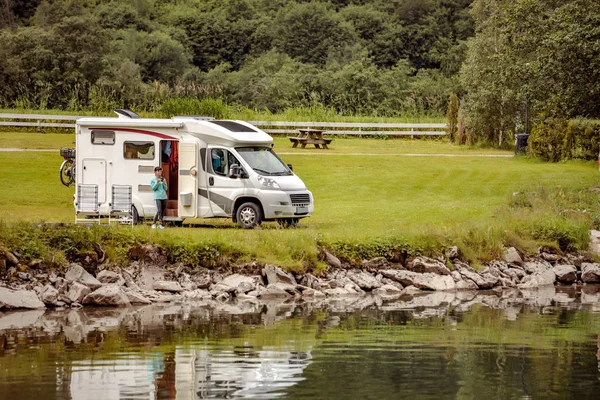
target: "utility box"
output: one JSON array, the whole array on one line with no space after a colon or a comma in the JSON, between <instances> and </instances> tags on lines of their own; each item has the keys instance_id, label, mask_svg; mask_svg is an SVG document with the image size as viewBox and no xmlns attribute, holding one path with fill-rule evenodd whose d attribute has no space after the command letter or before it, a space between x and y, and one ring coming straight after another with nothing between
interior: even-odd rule
<instances>
[{"instance_id":1,"label":"utility box","mask_svg":"<svg viewBox=\"0 0 600 400\"><path fill-rule=\"evenodd\" d=\"M525 150L528 145L528 139L530 135L528 134L517 134L516 137L515 149L515 153L516 155L520 154L524 154L526 150Z\"/></svg>"},{"instance_id":2,"label":"utility box","mask_svg":"<svg viewBox=\"0 0 600 400\"><path fill-rule=\"evenodd\" d=\"M184 193L180 193L180 203L182 206L186 206L188 207L192 205L193 197L191 192L182 192Z\"/></svg>"}]
</instances>

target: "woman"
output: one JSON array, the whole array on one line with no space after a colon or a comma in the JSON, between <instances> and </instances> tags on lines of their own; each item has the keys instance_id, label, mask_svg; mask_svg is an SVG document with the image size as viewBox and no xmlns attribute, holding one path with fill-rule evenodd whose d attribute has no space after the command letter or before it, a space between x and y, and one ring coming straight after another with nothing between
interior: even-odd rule
<instances>
[{"instance_id":1,"label":"woman","mask_svg":"<svg viewBox=\"0 0 600 400\"><path fill-rule=\"evenodd\" d=\"M152 229L156 229L156 223L158 220L158 229L164 229L163 222L163 218L167 203L168 196L166 192L168 188L167 184L162 174L162 167L155 167L154 171L155 175L151 181L150 185L154 193L154 198L156 205L157 211L155 215L153 220Z\"/></svg>"}]
</instances>

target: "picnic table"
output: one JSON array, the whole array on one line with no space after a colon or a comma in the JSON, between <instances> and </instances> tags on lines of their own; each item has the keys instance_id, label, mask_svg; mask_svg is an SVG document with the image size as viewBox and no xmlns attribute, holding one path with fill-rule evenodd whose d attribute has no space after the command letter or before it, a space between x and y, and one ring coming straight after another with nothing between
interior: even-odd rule
<instances>
[{"instance_id":1,"label":"picnic table","mask_svg":"<svg viewBox=\"0 0 600 400\"><path fill-rule=\"evenodd\" d=\"M323 138L323 130L311 129L299 129L300 134L296 137L288 137L291 142L293 143L292 147L295 148L300 144L301 148L305 148L307 144L313 144L316 148L320 148L321 144L324 149L328 149L328 144L332 143L332 139Z\"/></svg>"}]
</instances>

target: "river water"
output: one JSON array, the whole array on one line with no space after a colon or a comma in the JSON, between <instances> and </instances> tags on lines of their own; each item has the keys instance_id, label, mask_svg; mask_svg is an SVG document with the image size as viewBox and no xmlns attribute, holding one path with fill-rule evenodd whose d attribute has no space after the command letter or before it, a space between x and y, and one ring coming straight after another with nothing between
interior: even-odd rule
<instances>
[{"instance_id":1,"label":"river water","mask_svg":"<svg viewBox=\"0 0 600 400\"><path fill-rule=\"evenodd\" d=\"M305 303L264 303L248 302L235 304L195 303L116 309L75 309L0 313L0 399L195 399L199 398L422 399L600 398L600 304L598 291L557 293L552 287L551 292L462 294L433 293L409 299L387 301L371 298Z\"/></svg>"}]
</instances>

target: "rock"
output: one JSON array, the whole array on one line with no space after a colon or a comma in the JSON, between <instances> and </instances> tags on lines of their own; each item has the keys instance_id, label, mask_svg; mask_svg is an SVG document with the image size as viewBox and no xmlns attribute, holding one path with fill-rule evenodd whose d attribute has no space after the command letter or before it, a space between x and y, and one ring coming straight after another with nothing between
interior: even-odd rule
<instances>
[{"instance_id":1,"label":"rock","mask_svg":"<svg viewBox=\"0 0 600 400\"><path fill-rule=\"evenodd\" d=\"M272 284L271 284L261 291L260 292L258 296L262 299L267 299L286 298L291 296L288 292L284 290L279 287Z\"/></svg>"},{"instance_id":2,"label":"rock","mask_svg":"<svg viewBox=\"0 0 600 400\"><path fill-rule=\"evenodd\" d=\"M139 286L136 284L134 279L130 272L124 269L122 271L122 276L126 286L131 289L135 291L137 291L141 290Z\"/></svg>"},{"instance_id":3,"label":"rock","mask_svg":"<svg viewBox=\"0 0 600 400\"><path fill-rule=\"evenodd\" d=\"M139 273L136 278L136 282L139 287L144 290L152 290L155 282L165 280L164 272L164 268L160 267L156 265L148 265L142 264L140 267Z\"/></svg>"},{"instance_id":4,"label":"rock","mask_svg":"<svg viewBox=\"0 0 600 400\"><path fill-rule=\"evenodd\" d=\"M456 289L459 290L478 290L479 288L477 284L473 281L471 279L467 279L465 280L461 280L458 282L456 282Z\"/></svg>"},{"instance_id":5,"label":"rock","mask_svg":"<svg viewBox=\"0 0 600 400\"><path fill-rule=\"evenodd\" d=\"M77 282L72 282L66 295L70 299L72 303L81 303L86 296L91 293L91 289L82 284Z\"/></svg>"},{"instance_id":6,"label":"rock","mask_svg":"<svg viewBox=\"0 0 600 400\"><path fill-rule=\"evenodd\" d=\"M192 280L196 283L197 287L201 289L205 289L209 287L211 285L212 281L211 277L209 273L202 273L200 274L196 274L191 277Z\"/></svg>"},{"instance_id":7,"label":"rock","mask_svg":"<svg viewBox=\"0 0 600 400\"><path fill-rule=\"evenodd\" d=\"M54 285L61 295L62 294L66 294L68 290L69 284L69 283L66 279L59 277L58 277L54 283Z\"/></svg>"},{"instance_id":8,"label":"rock","mask_svg":"<svg viewBox=\"0 0 600 400\"><path fill-rule=\"evenodd\" d=\"M178 275L178 281L184 290L192 291L198 288L197 284L193 281L191 280L190 275L184 272L180 272Z\"/></svg>"},{"instance_id":9,"label":"rock","mask_svg":"<svg viewBox=\"0 0 600 400\"><path fill-rule=\"evenodd\" d=\"M381 273L386 277L395 280L405 286L414 286L420 289L431 290L454 290L456 286L454 281L450 275L440 275L432 273L417 273L412 271L398 270L382 270Z\"/></svg>"},{"instance_id":10,"label":"rock","mask_svg":"<svg viewBox=\"0 0 600 400\"><path fill-rule=\"evenodd\" d=\"M126 294L127 298L131 304L151 304L152 302L147 298L140 293L139 292L131 291L125 291L125 296Z\"/></svg>"},{"instance_id":11,"label":"rock","mask_svg":"<svg viewBox=\"0 0 600 400\"><path fill-rule=\"evenodd\" d=\"M405 287L402 292L402 295L411 296L417 295L423 292L418 288L414 286L410 285L410 286Z\"/></svg>"},{"instance_id":12,"label":"rock","mask_svg":"<svg viewBox=\"0 0 600 400\"><path fill-rule=\"evenodd\" d=\"M361 289L366 291L370 291L377 288L381 287L383 284L370 274L363 271L358 271L360 272L348 273L347 278L357 285Z\"/></svg>"},{"instance_id":13,"label":"rock","mask_svg":"<svg viewBox=\"0 0 600 400\"><path fill-rule=\"evenodd\" d=\"M507 263L511 264L522 265L523 261L520 255L517 250L513 247L511 247L507 249L506 248L503 254L503 258Z\"/></svg>"},{"instance_id":14,"label":"rock","mask_svg":"<svg viewBox=\"0 0 600 400\"><path fill-rule=\"evenodd\" d=\"M266 277L269 285L277 283L284 283L288 284L297 285L295 278L290 274L284 271L280 268L272 265L266 265L262 271L262 275Z\"/></svg>"},{"instance_id":15,"label":"rock","mask_svg":"<svg viewBox=\"0 0 600 400\"><path fill-rule=\"evenodd\" d=\"M420 273L434 273L440 275L450 275L451 273L449 269L440 261L435 259L419 256L413 260L409 263L408 268L409 270Z\"/></svg>"},{"instance_id":16,"label":"rock","mask_svg":"<svg viewBox=\"0 0 600 400\"><path fill-rule=\"evenodd\" d=\"M71 267L67 273L65 274L65 278L69 283L74 282L78 282L88 287L93 290L101 287L102 283L95 278L89 273L81 266L73 263Z\"/></svg>"},{"instance_id":17,"label":"rock","mask_svg":"<svg viewBox=\"0 0 600 400\"><path fill-rule=\"evenodd\" d=\"M458 282L463 280L461 274L460 276L460 272L456 270L453 270L451 273L451 275L454 281L457 282Z\"/></svg>"},{"instance_id":18,"label":"rock","mask_svg":"<svg viewBox=\"0 0 600 400\"><path fill-rule=\"evenodd\" d=\"M30 269L42 269L45 267L45 263L44 262L42 259L36 259L31 261L27 264Z\"/></svg>"},{"instance_id":19,"label":"rock","mask_svg":"<svg viewBox=\"0 0 600 400\"><path fill-rule=\"evenodd\" d=\"M479 273L466 269L461 269L460 272L461 275L465 281L471 280L481 289L490 289L499 283L499 279L493 276L489 274L481 275Z\"/></svg>"},{"instance_id":20,"label":"rock","mask_svg":"<svg viewBox=\"0 0 600 400\"><path fill-rule=\"evenodd\" d=\"M183 296L185 299L196 300L211 299L212 295L207 290L199 289L195 289L197 290L183 292Z\"/></svg>"},{"instance_id":21,"label":"rock","mask_svg":"<svg viewBox=\"0 0 600 400\"><path fill-rule=\"evenodd\" d=\"M460 249L456 246L451 246L450 248L449 246L447 253L448 259L452 260L453 259L459 258L461 254Z\"/></svg>"},{"instance_id":22,"label":"rock","mask_svg":"<svg viewBox=\"0 0 600 400\"><path fill-rule=\"evenodd\" d=\"M22 280L30 280L30 274L23 272L17 272L17 277Z\"/></svg>"},{"instance_id":23,"label":"rock","mask_svg":"<svg viewBox=\"0 0 600 400\"><path fill-rule=\"evenodd\" d=\"M231 297L232 296L228 293L224 292L220 292L215 296L215 300L219 302L224 303L228 301Z\"/></svg>"},{"instance_id":24,"label":"rock","mask_svg":"<svg viewBox=\"0 0 600 400\"><path fill-rule=\"evenodd\" d=\"M316 289L316 285L320 284L320 279L309 273L307 273L302 278L300 283L304 286L311 288Z\"/></svg>"},{"instance_id":25,"label":"rock","mask_svg":"<svg viewBox=\"0 0 600 400\"><path fill-rule=\"evenodd\" d=\"M339 296L344 296L355 295L356 293L351 292L348 290L344 288L340 287L335 287L337 288L327 289L323 292L328 296L336 297Z\"/></svg>"},{"instance_id":26,"label":"rock","mask_svg":"<svg viewBox=\"0 0 600 400\"><path fill-rule=\"evenodd\" d=\"M102 270L97 276L97 280L104 284L116 283L121 279L120 275L112 271L106 270Z\"/></svg>"},{"instance_id":27,"label":"rock","mask_svg":"<svg viewBox=\"0 0 600 400\"><path fill-rule=\"evenodd\" d=\"M129 306L130 302L126 294L125 294L120 286L114 284L110 284L101 287L89 294L83 299L82 304L86 305L109 306Z\"/></svg>"},{"instance_id":28,"label":"rock","mask_svg":"<svg viewBox=\"0 0 600 400\"><path fill-rule=\"evenodd\" d=\"M577 278L577 271L575 266L569 265L556 265L552 269L556 276L556 280L562 283L572 283L576 282Z\"/></svg>"},{"instance_id":29,"label":"rock","mask_svg":"<svg viewBox=\"0 0 600 400\"><path fill-rule=\"evenodd\" d=\"M536 261L531 261L525 262L523 266L526 273L529 274L533 274L547 270L552 268L552 267L549 263L544 260L540 260Z\"/></svg>"},{"instance_id":30,"label":"rock","mask_svg":"<svg viewBox=\"0 0 600 400\"><path fill-rule=\"evenodd\" d=\"M600 264L594 263L581 263L581 269L582 271L581 280L586 283L600 283Z\"/></svg>"},{"instance_id":31,"label":"rock","mask_svg":"<svg viewBox=\"0 0 600 400\"><path fill-rule=\"evenodd\" d=\"M19 263L19 261L17 257L11 252L3 248L0 248L0 252L1 250L4 254L4 258L5 256L8 265L17 266Z\"/></svg>"},{"instance_id":32,"label":"rock","mask_svg":"<svg viewBox=\"0 0 600 400\"><path fill-rule=\"evenodd\" d=\"M325 259L326 263L335 268L341 268L342 264L340 260L335 256L325 249L322 249L322 253Z\"/></svg>"},{"instance_id":33,"label":"rock","mask_svg":"<svg viewBox=\"0 0 600 400\"><path fill-rule=\"evenodd\" d=\"M552 269L547 269L547 270L534 273L534 274L527 276L523 279L522 283L517 286L521 289L530 289L548 285L553 285L556 278L556 276Z\"/></svg>"},{"instance_id":34,"label":"rock","mask_svg":"<svg viewBox=\"0 0 600 400\"><path fill-rule=\"evenodd\" d=\"M255 278L238 274L234 274L227 277L216 286L222 286L220 285L231 287L233 292L240 294L244 294L251 291L255 289L256 285L256 281ZM232 292L228 290L224 291Z\"/></svg>"},{"instance_id":35,"label":"rock","mask_svg":"<svg viewBox=\"0 0 600 400\"><path fill-rule=\"evenodd\" d=\"M598 255L600 255L600 231L595 230L591 230L590 233L590 251Z\"/></svg>"},{"instance_id":36,"label":"rock","mask_svg":"<svg viewBox=\"0 0 600 400\"><path fill-rule=\"evenodd\" d=\"M177 292L181 292L184 290L177 281L166 281L160 280L162 281L155 281L153 285L153 289L155 290L172 292L177 293Z\"/></svg>"},{"instance_id":37,"label":"rock","mask_svg":"<svg viewBox=\"0 0 600 400\"><path fill-rule=\"evenodd\" d=\"M362 268L364 269L371 270L377 270L385 268L388 268L390 264L385 257L376 257L376 258L369 260L363 260L362 264Z\"/></svg>"},{"instance_id":38,"label":"rock","mask_svg":"<svg viewBox=\"0 0 600 400\"><path fill-rule=\"evenodd\" d=\"M394 285L386 284L374 290L373 293L377 295L386 295L386 296L398 294L398 295L403 292L403 289L401 289Z\"/></svg>"},{"instance_id":39,"label":"rock","mask_svg":"<svg viewBox=\"0 0 600 400\"><path fill-rule=\"evenodd\" d=\"M41 299L44 304L48 306L55 306L58 301L59 294L58 290L53 287L52 285L48 284L43 289L41 293Z\"/></svg>"},{"instance_id":40,"label":"rock","mask_svg":"<svg viewBox=\"0 0 600 400\"><path fill-rule=\"evenodd\" d=\"M45 308L44 304L38 297L34 291L19 290L15 291L0 286L0 309L14 309L23 308L30 309Z\"/></svg>"},{"instance_id":41,"label":"rock","mask_svg":"<svg viewBox=\"0 0 600 400\"><path fill-rule=\"evenodd\" d=\"M322 292L311 288L308 288L302 291L302 297L305 298L323 298L327 296Z\"/></svg>"},{"instance_id":42,"label":"rock","mask_svg":"<svg viewBox=\"0 0 600 400\"><path fill-rule=\"evenodd\" d=\"M550 262L555 262L561 259L562 257L562 256L558 254L550 253L542 252L544 253L540 253L540 257L544 260Z\"/></svg>"}]
</instances>

